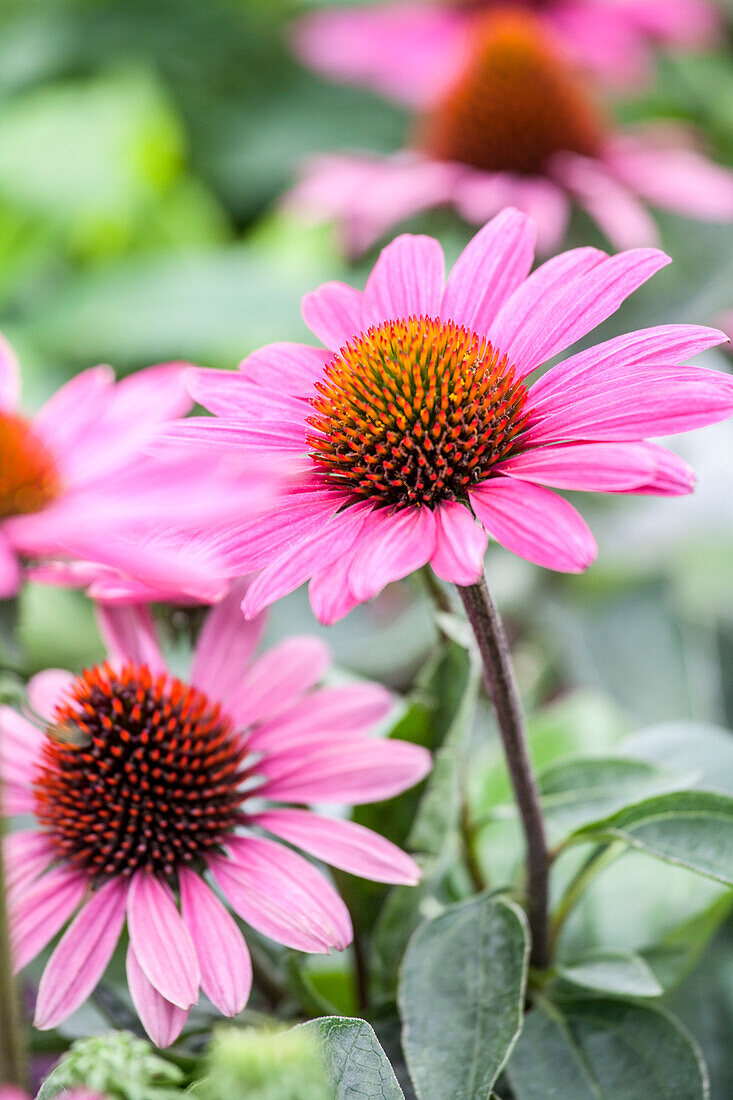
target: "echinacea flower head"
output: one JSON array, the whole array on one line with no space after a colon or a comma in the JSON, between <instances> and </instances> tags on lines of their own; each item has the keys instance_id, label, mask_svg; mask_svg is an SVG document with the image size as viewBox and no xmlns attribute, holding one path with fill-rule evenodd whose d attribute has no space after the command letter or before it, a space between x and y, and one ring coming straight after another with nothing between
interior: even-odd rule
<instances>
[{"instance_id":1,"label":"echinacea flower head","mask_svg":"<svg viewBox=\"0 0 733 1100\"><path fill-rule=\"evenodd\" d=\"M236 1015L248 999L253 974L244 938L213 884L243 920L263 934L296 949L316 953L345 948L353 937L348 911L327 878L287 844L345 870L383 882L415 883L420 873L412 858L373 832L348 821L316 815L305 803L358 803L390 798L425 777L430 755L417 745L369 736L394 705L388 691L369 683L318 689L329 658L323 644L312 638L290 638L253 661L263 622L245 622L239 610L244 589L238 584L210 612L202 630L188 681L180 681L165 666L148 612L140 607L105 608L99 614L110 660L77 676L56 669L41 674L29 683L29 707L43 721L34 723L7 707L0 708L0 760L5 814L32 813L34 827L7 835L5 848L14 965L20 970L69 923L45 968L39 986L35 1022L38 1028L54 1028L84 1002L101 978L126 923L129 934L127 974L132 1000L152 1040L164 1047L178 1036L201 989L224 1015Z\"/></svg>"},{"instance_id":2,"label":"echinacea flower head","mask_svg":"<svg viewBox=\"0 0 733 1100\"><path fill-rule=\"evenodd\" d=\"M433 206L453 205L468 222L481 223L508 203L529 212L537 222L541 250L553 250L562 240L572 202L584 208L617 247L656 243L656 227L644 203L715 221L733 220L733 174L694 151L694 134L676 126L627 131L616 128L596 101L595 93L539 19L526 10L497 10L472 21L470 37L451 76L438 93L416 107L411 145L396 156L333 154L315 159L287 201L295 210L317 220L336 220L349 251L358 252L370 246L394 223Z\"/></svg>"},{"instance_id":3,"label":"echinacea flower head","mask_svg":"<svg viewBox=\"0 0 733 1100\"><path fill-rule=\"evenodd\" d=\"M577 510L551 489L674 495L692 492L695 475L681 459L649 439L710 424L733 414L733 378L716 370L678 365L692 355L727 339L720 331L691 325L671 325L628 333L563 359L533 381L534 372L585 336L670 259L657 249L635 249L613 256L591 247L567 251L532 272L535 229L528 216L509 208L484 227L461 254L446 282L441 244L430 237L403 235L383 250L362 292L341 283L328 283L304 298L303 317L326 347L278 344L258 350L241 364L238 376L211 370L190 372L190 391L215 417L195 418L163 429L163 437L175 446L233 449L275 458L288 451L300 467L269 512L233 526L226 541L232 571L259 571L243 601L248 616L310 579L310 601L321 622L333 622L392 582L429 563L439 577L463 586L479 580L489 537L527 560L558 571L582 572L597 555L594 539Z\"/></svg>"},{"instance_id":4,"label":"echinacea flower head","mask_svg":"<svg viewBox=\"0 0 733 1100\"><path fill-rule=\"evenodd\" d=\"M422 105L438 96L455 76L470 45L478 23L488 13L510 6L536 15L574 61L598 77L618 85L637 84L651 73L653 47L658 45L689 50L712 44L720 30L721 14L709 0L518 0L514 4L493 0L388 0L374 5L356 4L314 12L295 22L294 45L303 62L333 79L370 86L411 105Z\"/></svg>"},{"instance_id":5,"label":"echinacea flower head","mask_svg":"<svg viewBox=\"0 0 733 1100\"><path fill-rule=\"evenodd\" d=\"M81 373L59 389L33 417L19 411L20 372L12 347L0 336L0 599L15 595L24 576L53 583L88 584L113 577L136 595L214 600L226 592L227 582L216 575L214 564L189 554L185 562L160 536L161 529L174 524L181 532L192 519L201 524L229 513L236 496L261 498L267 480L259 476L245 477L238 464L233 482L215 459L220 494L212 494L213 467L208 459L160 461L146 456L142 451L160 425L189 411L192 403L182 380L188 364L172 363L151 367L116 383L111 369L103 365Z\"/></svg>"}]
</instances>

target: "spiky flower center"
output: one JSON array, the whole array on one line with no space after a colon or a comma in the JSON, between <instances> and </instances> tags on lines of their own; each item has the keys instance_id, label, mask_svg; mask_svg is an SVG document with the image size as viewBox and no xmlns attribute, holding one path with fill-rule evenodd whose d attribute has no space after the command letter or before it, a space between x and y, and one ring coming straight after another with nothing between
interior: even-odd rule
<instances>
[{"instance_id":1,"label":"spiky flower center","mask_svg":"<svg viewBox=\"0 0 733 1100\"><path fill-rule=\"evenodd\" d=\"M422 316L384 322L348 342L327 366L323 380L317 384L318 396L311 401L315 412L308 421L314 431L307 437L313 460L333 483L359 496L398 506L421 504L435 506L442 500L464 499L469 486L487 477L494 463L507 455L524 427L527 392L510 363L484 338L451 322Z\"/></svg>"},{"instance_id":2,"label":"spiky flower center","mask_svg":"<svg viewBox=\"0 0 733 1100\"><path fill-rule=\"evenodd\" d=\"M551 42L537 20L530 13L515 12L488 15L476 20L472 33L470 52L460 76L426 115L418 128L417 143L426 153L441 160L456 161L482 170L540 174L553 154L568 151L594 157L603 145L603 125L599 112L589 98L584 83Z\"/></svg>"},{"instance_id":3,"label":"spiky flower center","mask_svg":"<svg viewBox=\"0 0 733 1100\"><path fill-rule=\"evenodd\" d=\"M226 834L239 822L243 782L247 775L244 740L234 729L229 718L201 692L164 673L153 676L147 666L128 663L117 673L106 663L83 672L58 708L43 749L41 763L35 782L36 813L59 856L95 878L131 874L139 868L169 878L178 866L188 864L219 848Z\"/></svg>"},{"instance_id":4,"label":"spiky flower center","mask_svg":"<svg viewBox=\"0 0 733 1100\"><path fill-rule=\"evenodd\" d=\"M54 499L59 490L59 480L53 458L25 420L13 414L0 413L0 520L16 515L33 513L41 510Z\"/></svg>"}]
</instances>

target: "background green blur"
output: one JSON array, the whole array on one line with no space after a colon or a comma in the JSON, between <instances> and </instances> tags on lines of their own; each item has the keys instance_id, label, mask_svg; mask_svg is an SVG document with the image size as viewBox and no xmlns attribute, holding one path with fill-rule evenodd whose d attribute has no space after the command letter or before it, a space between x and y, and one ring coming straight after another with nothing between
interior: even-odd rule
<instances>
[{"instance_id":1,"label":"background green blur","mask_svg":"<svg viewBox=\"0 0 733 1100\"><path fill-rule=\"evenodd\" d=\"M389 151L398 147L407 123L398 110L368 92L331 86L299 68L287 52L287 20L305 8L294 0L0 0L0 327L21 354L25 405L32 409L64 379L102 360L124 373L169 358L229 369L261 342L308 338L298 310L301 294L326 279L345 278L361 285L372 256L348 271L328 229L305 228L278 207L304 155L345 146ZM683 721L733 727L733 423L678 439L673 446L697 468L700 489L692 499L578 498L601 546L598 563L582 578L557 577L492 548L487 565L490 584L509 621L524 695L533 715L535 752L544 762L582 746L602 751L631 730ZM601 329L604 338L624 329L674 321L717 322L733 307L733 230L659 214L664 246L675 260ZM426 596L415 577L325 633L344 667L407 689L437 636ZM724 44L712 55L661 59L656 83L631 101L614 104L620 118L672 117L698 123L718 161L733 165L733 59ZM54 664L77 668L100 654L91 608L79 595L31 586L22 596L18 637L0 637L1 664L22 674ZM709 901L710 884L646 862L636 865L632 856L610 890L599 876L594 919L611 928L622 905L630 942L637 910L640 924L671 927ZM715 1041L733 1028L733 933L723 928L677 1006L706 1049L720 1099L733 1096L733 1044ZM273 609L271 633L317 630L302 592ZM413 222L440 237L451 260L471 233L448 213ZM710 755L710 775L733 794L733 741L730 751ZM494 773L489 750L477 749L476 800L490 796ZM601 243L590 223L578 216L571 226L571 243ZM487 861L502 850L495 831L486 830ZM712 352L699 362L730 369L726 353ZM690 727L678 739L682 754Z\"/></svg>"}]
</instances>

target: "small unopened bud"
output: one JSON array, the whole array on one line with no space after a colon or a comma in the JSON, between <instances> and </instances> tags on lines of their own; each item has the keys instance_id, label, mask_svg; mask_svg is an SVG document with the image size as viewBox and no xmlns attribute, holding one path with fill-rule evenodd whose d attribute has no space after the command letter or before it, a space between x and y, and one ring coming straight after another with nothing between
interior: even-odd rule
<instances>
[{"instance_id":1,"label":"small unopened bud","mask_svg":"<svg viewBox=\"0 0 733 1100\"><path fill-rule=\"evenodd\" d=\"M257 1029L242 1030L228 1027L216 1030L206 1061L208 1074L194 1088L195 1095L203 1100L230 1100L234 1097L246 1096L248 1100L332 1100L332 1093L327 1083L319 1049L315 1038L299 1029L280 1031Z\"/></svg>"},{"instance_id":2,"label":"small unopened bud","mask_svg":"<svg viewBox=\"0 0 733 1100\"><path fill-rule=\"evenodd\" d=\"M157 1055L150 1044L126 1031L114 1031L98 1036L93 1036L75 1041L45 1081L36 1100L72 1100L79 1095L108 1097L113 1100L180 1100L181 1092L175 1087L183 1076L180 1069Z\"/></svg>"}]
</instances>

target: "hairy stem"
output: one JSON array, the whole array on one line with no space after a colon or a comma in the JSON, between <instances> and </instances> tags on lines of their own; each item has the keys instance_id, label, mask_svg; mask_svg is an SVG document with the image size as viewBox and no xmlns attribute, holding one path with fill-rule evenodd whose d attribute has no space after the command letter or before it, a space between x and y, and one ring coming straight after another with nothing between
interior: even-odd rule
<instances>
[{"instance_id":1,"label":"hairy stem","mask_svg":"<svg viewBox=\"0 0 733 1100\"><path fill-rule=\"evenodd\" d=\"M525 837L526 849L528 913L532 942L531 963L538 968L545 968L549 962L549 944L548 917L550 856L538 789L530 761L524 724L505 631L484 579L475 585L457 587L468 618L476 638L483 666L484 680L493 705Z\"/></svg>"}]
</instances>

